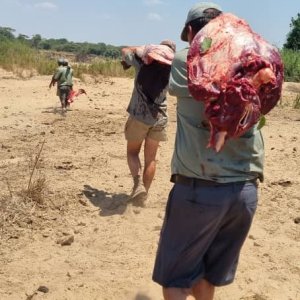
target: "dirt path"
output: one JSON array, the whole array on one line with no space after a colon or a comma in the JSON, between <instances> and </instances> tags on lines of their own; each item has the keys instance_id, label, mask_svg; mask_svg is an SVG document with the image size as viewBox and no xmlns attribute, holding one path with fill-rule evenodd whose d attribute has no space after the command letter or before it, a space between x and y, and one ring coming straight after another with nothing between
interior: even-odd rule
<instances>
[{"instance_id":1,"label":"dirt path","mask_svg":"<svg viewBox=\"0 0 300 300\"><path fill-rule=\"evenodd\" d=\"M28 80L20 80L8 73L0 71L0 175L3 179L0 183L1 206L5 208L0 225L6 224L0 232L0 300L47 299L152 300L162 300L160 288L150 280L159 234L163 219L165 203L171 185L169 181L170 165L175 133L175 98L169 97L169 141L163 144L159 150L157 174L145 209L126 203L131 186L131 179L126 162L123 128L126 117L126 109L132 87L132 80L119 78L90 80L85 83L76 81L76 87L84 87L89 94L80 96L72 106L72 110L63 117L59 112L59 103L54 91L47 88L50 77L34 77ZM300 164L300 110L291 108L299 88L298 84L286 84L283 102L267 118L267 125L263 130L265 139L266 159L265 181L260 187L260 202L253 226L243 249L236 280L231 286L217 290L216 300L300 300L299 225L295 223L300 216L299 200ZM33 180L43 177L46 181L42 204L38 205L29 201L23 204L18 193L27 187L34 160L44 140L45 144ZM63 240L71 245L62 246ZM13 220L13 212L18 212Z\"/></svg>"}]
</instances>

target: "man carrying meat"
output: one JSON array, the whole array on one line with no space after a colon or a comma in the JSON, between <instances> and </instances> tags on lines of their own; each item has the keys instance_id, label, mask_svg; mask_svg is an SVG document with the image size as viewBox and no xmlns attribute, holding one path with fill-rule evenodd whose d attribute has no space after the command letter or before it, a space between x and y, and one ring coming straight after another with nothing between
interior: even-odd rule
<instances>
[{"instance_id":1,"label":"man carrying meat","mask_svg":"<svg viewBox=\"0 0 300 300\"><path fill-rule=\"evenodd\" d=\"M176 53L171 68L169 93L177 97L177 129L175 145L171 166L172 172L171 181L174 185L170 193L166 208L166 214L162 230L153 273L153 280L162 286L164 299L168 300L187 299L188 295L192 295L199 300L213 300L215 287L229 284L233 281L237 267L240 250L247 236L257 205L257 179L263 180L263 167L264 147L261 133L255 126L241 137L227 141L221 151L217 153L211 148L207 148L210 132L209 123L205 116L204 105L202 101L197 101L191 96L188 88L187 71L187 54L190 49L186 48ZM195 34L211 20L222 14L222 10L217 4L206 2L195 4L190 10L181 35L181 39L191 44Z\"/></svg>"},{"instance_id":2,"label":"man carrying meat","mask_svg":"<svg viewBox=\"0 0 300 300\"><path fill-rule=\"evenodd\" d=\"M130 198L136 204L142 206L147 197L148 192L154 177L156 168L156 155L160 141L167 141L166 128L168 119L167 116L167 101L166 97L169 80L171 62L174 56L175 48L175 44L170 41L164 41L159 45L150 45L134 47L127 47L122 49L122 63L124 70L133 65L135 72L135 76L133 92L127 110L129 116L125 126L125 137L127 141L127 161L133 180L133 186ZM142 170L142 164L139 156L141 148L144 143L144 167Z\"/></svg>"},{"instance_id":3,"label":"man carrying meat","mask_svg":"<svg viewBox=\"0 0 300 300\"><path fill-rule=\"evenodd\" d=\"M55 72L53 76L49 85L49 89L57 83L57 97L58 95L61 103L62 113L66 112L67 108L68 104L69 105L67 100L69 94L72 89L73 85L73 69L70 67L67 59L60 58L59 60L58 58L58 67Z\"/></svg>"}]
</instances>

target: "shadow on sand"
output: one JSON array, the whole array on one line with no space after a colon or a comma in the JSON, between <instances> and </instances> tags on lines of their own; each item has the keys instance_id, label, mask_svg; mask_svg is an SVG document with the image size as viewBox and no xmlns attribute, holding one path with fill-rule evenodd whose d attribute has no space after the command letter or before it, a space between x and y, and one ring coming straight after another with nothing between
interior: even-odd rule
<instances>
[{"instance_id":1,"label":"shadow on sand","mask_svg":"<svg viewBox=\"0 0 300 300\"><path fill-rule=\"evenodd\" d=\"M100 211L100 216L110 216L118 214L123 214L126 210L128 203L129 198L127 194L113 194L94 188L89 185L84 185L84 188L82 192L85 196L95 207L99 207Z\"/></svg>"},{"instance_id":2,"label":"shadow on sand","mask_svg":"<svg viewBox=\"0 0 300 300\"><path fill-rule=\"evenodd\" d=\"M146 295L142 294L140 294L140 293L136 295L134 299L135 300L153 300L151 298Z\"/></svg>"},{"instance_id":3,"label":"shadow on sand","mask_svg":"<svg viewBox=\"0 0 300 300\"><path fill-rule=\"evenodd\" d=\"M57 114L61 115L65 115L64 111L63 113L61 107L48 107L46 108L42 111L42 113Z\"/></svg>"}]
</instances>

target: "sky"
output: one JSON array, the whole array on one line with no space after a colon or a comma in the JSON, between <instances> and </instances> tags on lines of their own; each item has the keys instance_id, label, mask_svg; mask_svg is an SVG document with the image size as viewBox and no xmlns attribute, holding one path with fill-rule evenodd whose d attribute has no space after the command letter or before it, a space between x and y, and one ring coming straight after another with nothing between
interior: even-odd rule
<instances>
[{"instance_id":1,"label":"sky","mask_svg":"<svg viewBox=\"0 0 300 300\"><path fill-rule=\"evenodd\" d=\"M187 43L180 41L180 34L186 19L189 9L196 3L202 1L178 0L45 0L0 0L0 26L14 28L16 35L24 34L30 37L38 33L44 38L65 38L70 41L77 42L103 43L116 46L131 45L156 44L165 39L172 39L177 45L177 50L185 47ZM300 0L286 0L282 1L272 0L217 0L214 2L221 6L224 12L230 12L247 21L254 31L264 37L267 41L280 48L282 47L290 30L291 19L300 13Z\"/></svg>"}]
</instances>

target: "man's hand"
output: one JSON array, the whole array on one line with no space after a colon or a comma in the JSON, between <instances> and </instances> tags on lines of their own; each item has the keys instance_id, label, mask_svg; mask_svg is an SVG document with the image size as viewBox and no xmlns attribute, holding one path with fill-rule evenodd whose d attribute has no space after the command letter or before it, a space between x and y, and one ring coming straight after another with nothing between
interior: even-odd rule
<instances>
[{"instance_id":1,"label":"man's hand","mask_svg":"<svg viewBox=\"0 0 300 300\"><path fill-rule=\"evenodd\" d=\"M55 85L56 81L53 79L52 79L49 85L49 89L51 89L51 87Z\"/></svg>"},{"instance_id":2,"label":"man's hand","mask_svg":"<svg viewBox=\"0 0 300 300\"><path fill-rule=\"evenodd\" d=\"M130 65L129 65L124 61L122 59L121 64L123 68L123 70L126 70L130 68L132 66Z\"/></svg>"}]
</instances>

